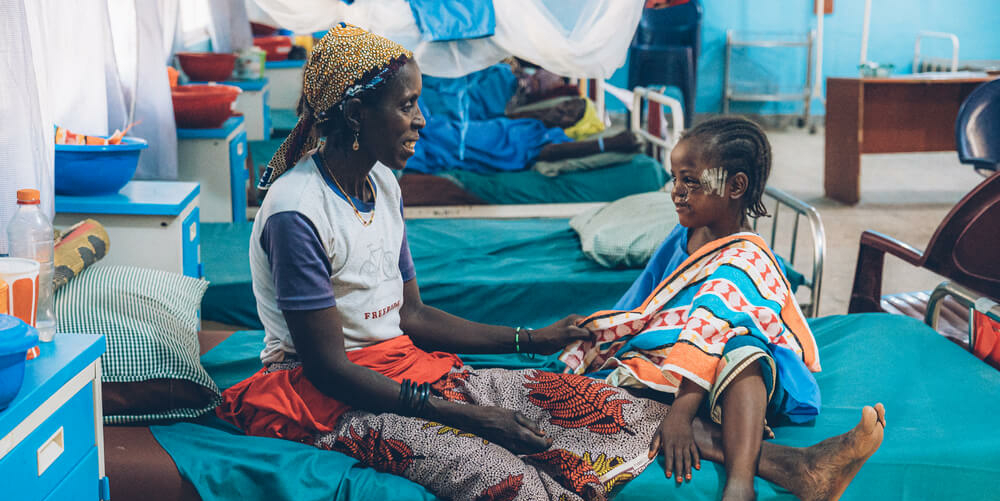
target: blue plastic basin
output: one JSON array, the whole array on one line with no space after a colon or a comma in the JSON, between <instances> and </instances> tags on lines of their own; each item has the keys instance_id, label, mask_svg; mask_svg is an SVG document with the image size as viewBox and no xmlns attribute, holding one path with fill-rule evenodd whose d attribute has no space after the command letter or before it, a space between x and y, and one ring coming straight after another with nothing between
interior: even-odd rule
<instances>
[{"instance_id":1,"label":"blue plastic basin","mask_svg":"<svg viewBox=\"0 0 1000 501\"><path fill-rule=\"evenodd\" d=\"M16 396L22 385L25 367L26 352L37 344L38 340L37 331L16 317L0 313L0 410L5 409Z\"/></svg>"},{"instance_id":2,"label":"blue plastic basin","mask_svg":"<svg viewBox=\"0 0 1000 501\"><path fill-rule=\"evenodd\" d=\"M119 145L55 145L54 186L55 192L60 195L83 196L115 194L130 181L135 173L139 156L142 150L149 147L145 140L126 136Z\"/></svg>"}]
</instances>

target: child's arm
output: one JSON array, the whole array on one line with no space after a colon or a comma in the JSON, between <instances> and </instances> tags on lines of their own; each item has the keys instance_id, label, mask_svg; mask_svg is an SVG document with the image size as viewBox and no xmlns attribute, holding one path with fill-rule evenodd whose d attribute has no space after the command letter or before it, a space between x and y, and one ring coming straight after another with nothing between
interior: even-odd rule
<instances>
[{"instance_id":1,"label":"child's arm","mask_svg":"<svg viewBox=\"0 0 1000 501\"><path fill-rule=\"evenodd\" d=\"M665 462L665 474L668 479L674 474L677 483L691 479L691 467L700 471L700 456L693 437L692 422L706 393L704 389L685 378L681 383L669 412L664 418L651 443L650 452L652 456L658 448L663 454Z\"/></svg>"}]
</instances>

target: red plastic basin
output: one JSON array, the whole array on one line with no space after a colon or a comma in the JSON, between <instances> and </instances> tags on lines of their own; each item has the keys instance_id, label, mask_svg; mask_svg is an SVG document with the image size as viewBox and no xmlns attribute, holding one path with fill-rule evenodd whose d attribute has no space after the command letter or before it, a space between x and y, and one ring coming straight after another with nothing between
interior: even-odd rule
<instances>
[{"instance_id":1,"label":"red plastic basin","mask_svg":"<svg viewBox=\"0 0 1000 501\"><path fill-rule=\"evenodd\" d=\"M278 28L263 23L259 23L251 21L250 23L253 37L259 37L270 36L274 35L278 32Z\"/></svg>"},{"instance_id":2,"label":"red plastic basin","mask_svg":"<svg viewBox=\"0 0 1000 501\"><path fill-rule=\"evenodd\" d=\"M224 85L182 85L172 89L172 98L177 128L220 128L232 113L232 106L240 91L239 87Z\"/></svg>"},{"instance_id":3,"label":"red plastic basin","mask_svg":"<svg viewBox=\"0 0 1000 501\"><path fill-rule=\"evenodd\" d=\"M182 52L177 54L178 60L184 72L191 80L198 81L224 81L229 79L233 72L237 56L233 54L197 53Z\"/></svg>"},{"instance_id":4,"label":"red plastic basin","mask_svg":"<svg viewBox=\"0 0 1000 501\"><path fill-rule=\"evenodd\" d=\"M270 36L266 37L257 37L253 39L253 44L266 52L266 61L279 61L287 59L289 53L292 47L292 39L287 36Z\"/></svg>"}]
</instances>

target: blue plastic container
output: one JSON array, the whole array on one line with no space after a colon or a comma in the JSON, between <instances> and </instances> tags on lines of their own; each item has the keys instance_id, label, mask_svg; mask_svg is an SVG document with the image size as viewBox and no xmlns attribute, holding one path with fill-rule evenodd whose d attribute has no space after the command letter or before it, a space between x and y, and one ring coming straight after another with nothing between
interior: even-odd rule
<instances>
[{"instance_id":1,"label":"blue plastic container","mask_svg":"<svg viewBox=\"0 0 1000 501\"><path fill-rule=\"evenodd\" d=\"M115 194L130 181L135 173L139 156L142 150L149 147L145 140L126 136L119 145L55 145L54 188L56 194L75 196L86 196Z\"/></svg>"},{"instance_id":2,"label":"blue plastic container","mask_svg":"<svg viewBox=\"0 0 1000 501\"><path fill-rule=\"evenodd\" d=\"M37 330L16 317L10 315L0 314L0 410L5 409L16 396L21 388L25 370L26 352L38 343Z\"/></svg>"}]
</instances>

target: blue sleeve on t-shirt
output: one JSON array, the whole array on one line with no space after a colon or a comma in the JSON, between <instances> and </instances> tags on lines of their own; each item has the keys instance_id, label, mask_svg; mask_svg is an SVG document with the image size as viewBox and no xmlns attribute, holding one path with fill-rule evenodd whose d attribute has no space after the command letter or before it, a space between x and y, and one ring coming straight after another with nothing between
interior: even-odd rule
<instances>
[{"instance_id":1,"label":"blue sleeve on t-shirt","mask_svg":"<svg viewBox=\"0 0 1000 501\"><path fill-rule=\"evenodd\" d=\"M314 310L335 306L336 302L330 277L332 273L330 262L319 236L311 221L299 212L288 211L275 214L268 218L260 237L260 243L268 258L274 282L277 306L283 310Z\"/></svg>"},{"instance_id":2,"label":"blue sleeve on t-shirt","mask_svg":"<svg viewBox=\"0 0 1000 501\"><path fill-rule=\"evenodd\" d=\"M260 243L268 258L274 282L277 306L283 310L314 310L335 306L336 302L331 281L332 270L328 256L318 234L311 221L299 212L287 211L275 214L268 218L260 238ZM415 269L404 230L398 266L404 283L415 278Z\"/></svg>"}]
</instances>

